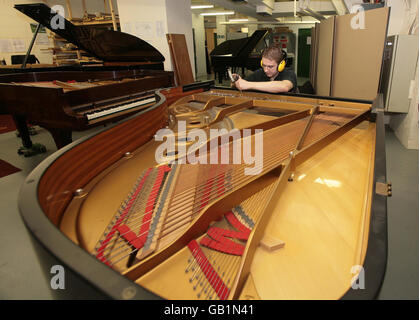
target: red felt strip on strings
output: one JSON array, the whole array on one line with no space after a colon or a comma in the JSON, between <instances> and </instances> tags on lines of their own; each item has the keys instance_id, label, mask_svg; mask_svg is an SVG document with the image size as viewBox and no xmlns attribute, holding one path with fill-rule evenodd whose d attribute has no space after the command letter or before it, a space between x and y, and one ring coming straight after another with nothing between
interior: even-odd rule
<instances>
[{"instance_id":1,"label":"red felt strip on strings","mask_svg":"<svg viewBox=\"0 0 419 320\"><path fill-rule=\"evenodd\" d=\"M126 225L120 225L117 229L120 233L122 237L134 247L139 250L143 247L147 239L151 222L151 218L154 211L154 208L160 188L161 188L164 176L166 172L170 171L170 167L166 166L162 166L158 168L158 172L150 193L147 200L145 209L145 213L143 217L140 229L138 236Z\"/></svg>"},{"instance_id":2,"label":"red felt strip on strings","mask_svg":"<svg viewBox=\"0 0 419 320\"><path fill-rule=\"evenodd\" d=\"M246 241L249 237L251 230L242 224L235 216L232 212L228 212L225 216L227 220L233 227L239 231L230 230L224 229L217 227L211 227L207 232L207 236L201 239L200 244L211 249L229 254L241 256L244 252L245 246L241 244L229 239L229 238L242 240Z\"/></svg>"},{"instance_id":3,"label":"red felt strip on strings","mask_svg":"<svg viewBox=\"0 0 419 320\"><path fill-rule=\"evenodd\" d=\"M220 300L226 300L230 292L229 288L225 284L206 257L196 240L189 241L188 247L208 281L215 291Z\"/></svg>"},{"instance_id":4,"label":"red felt strip on strings","mask_svg":"<svg viewBox=\"0 0 419 320\"><path fill-rule=\"evenodd\" d=\"M110 265L110 263L106 258L104 255L104 251L106 248L109 242L112 238L122 222L125 218L131 208L133 203L132 199L134 199L139 193L143 187L146 180L153 168L149 168L146 172L135 190L133 195L125 208L115 224L113 226L110 232L106 235L105 239L97 251L98 253L96 256L98 259L108 265Z\"/></svg>"}]
</instances>

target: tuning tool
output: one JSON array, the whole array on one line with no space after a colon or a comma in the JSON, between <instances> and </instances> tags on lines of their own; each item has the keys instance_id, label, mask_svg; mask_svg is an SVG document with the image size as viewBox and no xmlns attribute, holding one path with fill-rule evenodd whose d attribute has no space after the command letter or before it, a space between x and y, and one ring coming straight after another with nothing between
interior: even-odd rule
<instances>
[{"instance_id":1,"label":"tuning tool","mask_svg":"<svg viewBox=\"0 0 419 320\"><path fill-rule=\"evenodd\" d=\"M239 76L238 75L234 75L234 77L231 70L231 68L228 68L227 70L229 78L230 78L231 82L234 82L238 80Z\"/></svg>"}]
</instances>

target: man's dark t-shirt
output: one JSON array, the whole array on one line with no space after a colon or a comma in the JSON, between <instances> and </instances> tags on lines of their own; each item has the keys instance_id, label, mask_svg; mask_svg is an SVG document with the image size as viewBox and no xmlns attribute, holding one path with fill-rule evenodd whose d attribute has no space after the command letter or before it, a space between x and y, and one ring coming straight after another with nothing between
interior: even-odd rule
<instances>
[{"instance_id":1,"label":"man's dark t-shirt","mask_svg":"<svg viewBox=\"0 0 419 320\"><path fill-rule=\"evenodd\" d=\"M292 68L285 68L283 71L278 74L274 80L275 81L279 81L288 80L292 82L293 84L293 88L288 92L296 93L297 87L297 79L295 73ZM254 72L245 78L245 80L253 82L259 82L270 81L270 78L268 78L263 70L264 69L259 69Z\"/></svg>"}]
</instances>

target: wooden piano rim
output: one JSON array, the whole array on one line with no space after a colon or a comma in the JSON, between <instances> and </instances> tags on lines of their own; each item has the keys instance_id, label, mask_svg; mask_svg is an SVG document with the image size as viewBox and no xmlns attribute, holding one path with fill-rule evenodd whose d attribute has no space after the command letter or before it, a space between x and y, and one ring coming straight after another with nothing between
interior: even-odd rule
<instances>
[{"instance_id":1,"label":"wooden piano rim","mask_svg":"<svg viewBox=\"0 0 419 320\"><path fill-rule=\"evenodd\" d=\"M54 153L38 165L36 169L31 172L26 179L19 193L18 200L20 213L29 232L42 245L42 249L51 254L77 275L88 281L94 291L113 299L125 299L124 292L129 290L133 293L130 299L155 299L159 297L145 289L135 284L100 262L63 235L47 216L42 208L38 198L38 193L42 177L54 163L58 159L67 152L71 152L78 145L106 131L119 125L120 123L104 129L97 133L90 134L68 145ZM167 101L159 91L157 94L161 99L153 109L157 108ZM124 120L122 123L124 123L150 110L146 110ZM82 267L81 266L93 265L93 267ZM105 278L110 281L101 281Z\"/></svg>"},{"instance_id":2,"label":"wooden piano rim","mask_svg":"<svg viewBox=\"0 0 419 320\"><path fill-rule=\"evenodd\" d=\"M34 170L29 174L21 188L18 198L19 210L26 226L31 234L47 253L61 262L78 276L91 285L92 290L114 299L128 298L123 294L124 290L134 290L129 299L154 299L159 297L140 286L135 284L97 260L62 234L54 224L48 219L40 205L38 198L38 190L41 178L51 165L66 152L70 152L73 148L96 135L92 134L76 141L48 157ZM374 299L379 293L385 273L387 258L387 198L383 196L373 193L371 208L371 214L367 249L364 264L366 287L358 290L350 289L343 295L342 299ZM373 183L386 181L385 143L384 118L382 106L382 98L380 94L373 104L376 114L377 127L375 152L374 179ZM165 99L162 95L161 103ZM108 128L100 132L111 129Z\"/></svg>"}]
</instances>

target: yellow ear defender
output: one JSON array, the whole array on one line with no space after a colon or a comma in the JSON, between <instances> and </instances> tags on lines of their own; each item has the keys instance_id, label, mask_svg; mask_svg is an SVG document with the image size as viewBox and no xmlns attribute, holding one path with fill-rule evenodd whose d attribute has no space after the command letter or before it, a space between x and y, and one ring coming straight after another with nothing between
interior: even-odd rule
<instances>
[{"instance_id":1,"label":"yellow ear defender","mask_svg":"<svg viewBox=\"0 0 419 320\"><path fill-rule=\"evenodd\" d=\"M286 63L285 59L284 58L278 66L278 72L282 72L284 70Z\"/></svg>"},{"instance_id":2,"label":"yellow ear defender","mask_svg":"<svg viewBox=\"0 0 419 320\"><path fill-rule=\"evenodd\" d=\"M281 62L279 63L278 68L278 72L282 72L284 69L286 65L286 61L287 55L285 51L282 51L283 55L283 58ZM263 69L263 64L261 59L260 64Z\"/></svg>"}]
</instances>

